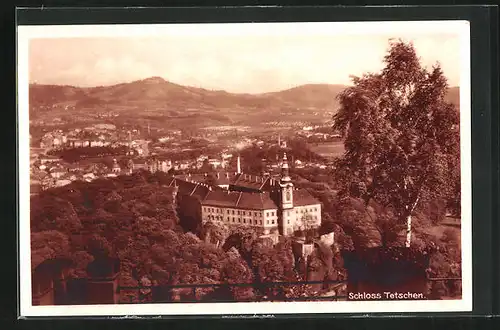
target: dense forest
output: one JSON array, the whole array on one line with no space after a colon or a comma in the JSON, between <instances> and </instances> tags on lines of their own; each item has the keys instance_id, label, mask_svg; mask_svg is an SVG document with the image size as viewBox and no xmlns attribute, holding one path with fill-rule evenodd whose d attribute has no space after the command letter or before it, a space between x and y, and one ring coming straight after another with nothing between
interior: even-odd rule
<instances>
[{"instance_id":1,"label":"dense forest","mask_svg":"<svg viewBox=\"0 0 500 330\"><path fill-rule=\"evenodd\" d=\"M320 246L309 259L307 265L293 257L290 239L275 245L243 227L232 230L212 223L201 226L196 224L196 213L187 197L174 198L174 190L165 184L171 179L164 173L139 172L129 176L85 182L76 182L64 187L50 189L31 199L32 262L34 267L47 259L62 256L70 257L75 264L70 277L86 277L86 266L98 255L116 256L121 260L120 286L136 286L140 283L164 284L259 283L303 280L306 273L309 280L341 280L347 278L339 251L374 246L392 246L398 244L397 231L387 215L374 205L369 208L369 214L353 199L341 201L327 183L301 183L304 187L321 200L323 207L322 233L334 231L336 242L332 247ZM460 276L460 241L454 231L446 231L441 238L434 237L424 231L438 206L428 206L419 217L422 230L415 229L421 246L433 244L441 248L430 263L435 276ZM246 287L232 287L227 294L234 300L254 300L258 295L278 299L297 298L309 294L312 287L303 285L286 285L288 286L254 288ZM135 291L123 290L121 302L138 302L148 298ZM452 285L443 284L435 286L440 295L452 295L459 290ZM196 289L196 300L210 299L213 288ZM186 293L179 289L174 294L174 299L179 299Z\"/></svg>"},{"instance_id":2,"label":"dense forest","mask_svg":"<svg viewBox=\"0 0 500 330\"><path fill-rule=\"evenodd\" d=\"M98 255L117 256L121 262L120 284L124 286L137 286L140 280L146 280L156 284L194 284L296 281L301 279L294 259L289 241L285 241L273 247L268 241L260 239L243 227L229 232L226 228L210 223L194 232L185 232L178 216L178 205L174 204L173 189L164 185L169 177L163 173L152 174L144 172L128 176L97 180L90 183L75 182L65 187L50 189L31 199L32 262L34 267L50 257L65 256L71 258L75 265L71 277L85 277L87 265ZM251 288L237 287L230 290L232 299L240 300L253 299L256 294L285 298L304 294L306 288L292 287L267 288L255 293ZM124 302L136 301L141 298L137 293L123 291ZM214 289L207 288L197 292L197 298L202 299ZM330 271L324 276L333 276L333 267Z\"/></svg>"}]
</instances>

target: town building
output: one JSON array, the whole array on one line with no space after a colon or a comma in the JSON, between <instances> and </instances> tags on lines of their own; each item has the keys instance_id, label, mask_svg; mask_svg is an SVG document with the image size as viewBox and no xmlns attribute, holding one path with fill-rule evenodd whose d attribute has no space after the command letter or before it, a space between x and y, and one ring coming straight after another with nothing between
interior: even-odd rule
<instances>
[{"instance_id":1,"label":"town building","mask_svg":"<svg viewBox=\"0 0 500 330\"><path fill-rule=\"evenodd\" d=\"M171 160L161 159L154 157L150 158L138 158L130 159L128 163L129 172L132 173L141 170L145 170L154 173L158 171L163 172L168 172L173 166Z\"/></svg>"}]
</instances>

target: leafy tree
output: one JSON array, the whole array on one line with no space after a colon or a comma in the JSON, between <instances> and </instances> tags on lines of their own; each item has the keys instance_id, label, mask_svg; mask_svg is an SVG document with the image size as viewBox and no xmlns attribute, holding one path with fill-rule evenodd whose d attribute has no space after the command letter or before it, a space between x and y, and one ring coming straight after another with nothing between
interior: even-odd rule
<instances>
[{"instance_id":1,"label":"leafy tree","mask_svg":"<svg viewBox=\"0 0 500 330\"><path fill-rule=\"evenodd\" d=\"M81 223L72 204L58 195L48 195L38 196L31 199L31 225L32 231L57 230L64 233L78 232L82 227Z\"/></svg>"},{"instance_id":2,"label":"leafy tree","mask_svg":"<svg viewBox=\"0 0 500 330\"><path fill-rule=\"evenodd\" d=\"M202 165L200 169L202 172L209 173L213 171L214 170L213 166L209 163L208 159L205 159L202 164Z\"/></svg>"},{"instance_id":3,"label":"leafy tree","mask_svg":"<svg viewBox=\"0 0 500 330\"><path fill-rule=\"evenodd\" d=\"M95 234L93 235L92 235L88 241L87 250L89 254L95 258L104 258L110 256L112 252L112 247L110 243L103 237L99 235Z\"/></svg>"},{"instance_id":4,"label":"leafy tree","mask_svg":"<svg viewBox=\"0 0 500 330\"><path fill-rule=\"evenodd\" d=\"M70 254L70 245L69 238L65 234L55 230L47 230L49 231L31 232L31 259L32 267L34 268L47 260L62 257L68 257Z\"/></svg>"},{"instance_id":5,"label":"leafy tree","mask_svg":"<svg viewBox=\"0 0 500 330\"><path fill-rule=\"evenodd\" d=\"M225 224L208 221L204 224L202 228L201 235L205 241L214 244L218 247L223 245L229 235L229 228Z\"/></svg>"},{"instance_id":6,"label":"leafy tree","mask_svg":"<svg viewBox=\"0 0 500 330\"><path fill-rule=\"evenodd\" d=\"M412 214L421 200L436 198L446 188L449 168L459 156L459 114L455 106L445 100L448 84L439 63L429 70L422 66L413 45L402 41L391 41L389 50L384 59L385 66L380 73L370 73L353 79L354 86L348 88L339 95L340 107L339 111L334 117L334 128L345 136L345 155L336 162L337 173L344 194L362 198L367 205L372 199L384 206L391 207L399 221L406 223L406 246L410 246L412 230Z\"/></svg>"},{"instance_id":7,"label":"leafy tree","mask_svg":"<svg viewBox=\"0 0 500 330\"><path fill-rule=\"evenodd\" d=\"M75 265L74 269L72 273L72 276L76 278L85 278L87 275L87 265L95 259L88 252L84 251L77 251L73 253L72 254L72 259Z\"/></svg>"},{"instance_id":8,"label":"leafy tree","mask_svg":"<svg viewBox=\"0 0 500 330\"><path fill-rule=\"evenodd\" d=\"M242 259L240 257L238 252L233 248L234 250L228 251L227 255L228 257L225 262L222 271L222 277L226 282L230 284L237 283L253 283L253 274L247 263ZM254 293L253 288L244 286L231 286L230 289L234 299L237 301L241 301L250 300L254 297Z\"/></svg>"}]
</instances>

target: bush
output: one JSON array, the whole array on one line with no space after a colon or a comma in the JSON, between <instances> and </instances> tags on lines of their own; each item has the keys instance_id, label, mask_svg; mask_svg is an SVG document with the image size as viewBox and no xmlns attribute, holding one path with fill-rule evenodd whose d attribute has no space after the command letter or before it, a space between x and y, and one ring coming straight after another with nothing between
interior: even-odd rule
<instances>
[{"instance_id":1,"label":"bush","mask_svg":"<svg viewBox=\"0 0 500 330\"><path fill-rule=\"evenodd\" d=\"M446 228L443 232L443 234L441 240L446 243L460 243L459 235L457 230L452 228Z\"/></svg>"}]
</instances>

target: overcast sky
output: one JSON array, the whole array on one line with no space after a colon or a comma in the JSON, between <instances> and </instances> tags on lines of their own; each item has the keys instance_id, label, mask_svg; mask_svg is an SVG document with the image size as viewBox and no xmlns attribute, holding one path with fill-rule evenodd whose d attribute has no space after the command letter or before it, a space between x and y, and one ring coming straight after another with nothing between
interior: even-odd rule
<instances>
[{"instance_id":1,"label":"overcast sky","mask_svg":"<svg viewBox=\"0 0 500 330\"><path fill-rule=\"evenodd\" d=\"M131 37L31 39L29 46L29 63L30 81L42 84L63 84L79 86L109 85L157 76L178 84L232 92L256 93L280 90L308 83L350 84L350 75L359 75L365 72L379 71L382 67L382 59L387 50L389 38L400 38L413 42L424 65L430 66L439 61L451 86L458 86L460 78L460 40L458 35L446 34L425 35L396 33L389 35L358 35L352 36L334 35L290 36L263 35L223 36L179 36Z\"/></svg>"}]
</instances>

